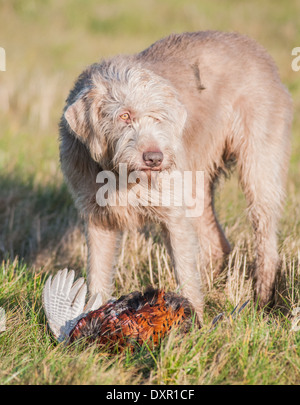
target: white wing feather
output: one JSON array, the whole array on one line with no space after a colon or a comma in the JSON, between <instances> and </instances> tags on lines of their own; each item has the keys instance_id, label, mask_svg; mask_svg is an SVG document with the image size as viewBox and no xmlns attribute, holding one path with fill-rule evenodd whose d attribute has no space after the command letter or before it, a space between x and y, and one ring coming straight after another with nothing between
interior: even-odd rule
<instances>
[{"instance_id":1,"label":"white wing feather","mask_svg":"<svg viewBox=\"0 0 300 405\"><path fill-rule=\"evenodd\" d=\"M87 287L83 278L79 278L74 284L75 271L65 269L58 271L52 281L52 275L48 278L45 284L42 295L44 311L50 328L53 334L59 342L65 340L69 335L71 331L79 320L89 312L98 308L102 305L102 300L100 294L92 296L85 307L85 300L87 292Z\"/></svg>"}]
</instances>

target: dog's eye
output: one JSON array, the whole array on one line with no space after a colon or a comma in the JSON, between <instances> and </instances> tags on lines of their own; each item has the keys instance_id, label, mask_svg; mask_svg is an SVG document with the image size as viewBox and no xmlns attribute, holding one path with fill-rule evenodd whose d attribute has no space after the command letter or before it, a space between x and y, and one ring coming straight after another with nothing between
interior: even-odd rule
<instances>
[{"instance_id":1,"label":"dog's eye","mask_svg":"<svg viewBox=\"0 0 300 405\"><path fill-rule=\"evenodd\" d=\"M130 114L128 113L124 113L120 115L120 118L125 121L131 120L130 119Z\"/></svg>"}]
</instances>

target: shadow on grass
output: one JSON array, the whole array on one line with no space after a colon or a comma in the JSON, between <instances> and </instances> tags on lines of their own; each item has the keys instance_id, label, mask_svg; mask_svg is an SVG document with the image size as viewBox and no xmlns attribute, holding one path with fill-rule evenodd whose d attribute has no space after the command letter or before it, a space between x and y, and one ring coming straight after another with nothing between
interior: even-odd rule
<instances>
[{"instance_id":1,"label":"shadow on grass","mask_svg":"<svg viewBox=\"0 0 300 405\"><path fill-rule=\"evenodd\" d=\"M58 266L66 264L70 258L68 256L66 246L72 246L72 238L75 238L74 233L80 234L80 221L70 195L65 184L57 184L47 181L48 185L35 184L33 176L20 180L21 176L9 174L0 178L0 260L13 260L17 257L29 266L43 267L56 262Z\"/></svg>"}]
</instances>

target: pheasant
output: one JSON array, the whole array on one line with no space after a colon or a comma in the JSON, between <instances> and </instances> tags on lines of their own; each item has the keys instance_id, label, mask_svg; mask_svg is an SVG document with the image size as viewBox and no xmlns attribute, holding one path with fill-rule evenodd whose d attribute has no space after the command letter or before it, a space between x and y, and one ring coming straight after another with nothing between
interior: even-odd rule
<instances>
[{"instance_id":1,"label":"pheasant","mask_svg":"<svg viewBox=\"0 0 300 405\"><path fill-rule=\"evenodd\" d=\"M143 293L135 291L116 300L111 300L104 304L99 294L93 295L85 306L85 300L87 289L84 279L80 278L74 283L75 272L65 269L59 271L52 280L52 275L46 281L42 296L44 309L49 326L55 338L60 342L64 341L70 343L83 339L87 342L96 342L100 346L110 350L116 347L122 351L127 346L133 351L136 347L148 342L154 346L158 345L161 339L174 327L180 326L185 333L192 327L193 317L198 325L192 306L187 299L175 293L149 287ZM213 329L220 319L224 317L223 313L215 317L212 323ZM241 306L238 313L247 305L248 301ZM230 313L233 318L237 307Z\"/></svg>"},{"instance_id":2,"label":"pheasant","mask_svg":"<svg viewBox=\"0 0 300 405\"><path fill-rule=\"evenodd\" d=\"M83 278L78 279L74 284L74 271L65 269L59 271L53 279L51 275L48 279L43 290L43 305L50 329L59 342L64 341L72 342L84 338L87 342L96 341L99 346L111 348L117 345L121 350L127 346L133 350L137 345L141 345L146 342L151 342L155 347L159 342L174 326L181 325L186 332L192 324L193 316L193 308L187 299L175 293L149 287L143 293L136 291L123 296L116 300L111 300L103 305L99 294L92 297L84 307L87 288Z\"/></svg>"}]
</instances>

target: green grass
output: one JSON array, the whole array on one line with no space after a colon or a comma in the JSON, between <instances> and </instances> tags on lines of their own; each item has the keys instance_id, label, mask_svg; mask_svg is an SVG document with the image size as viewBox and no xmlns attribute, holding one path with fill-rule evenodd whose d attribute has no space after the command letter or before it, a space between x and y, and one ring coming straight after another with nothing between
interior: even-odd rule
<instances>
[{"instance_id":1,"label":"green grass","mask_svg":"<svg viewBox=\"0 0 300 405\"><path fill-rule=\"evenodd\" d=\"M2 384L129 384L293 384L299 383L300 355L300 336L290 331L291 323L286 317L279 313L267 316L257 312L254 306L249 306L234 322L226 321L219 324L215 330L210 330L208 321L201 331L194 329L184 336L174 330L163 342L161 346L153 351L145 347L133 354L129 352L112 356L98 349L96 345L86 348L80 345L69 346L57 345L47 331L45 317L41 308L41 292L46 276L38 271L33 272L26 265L16 261L1 266L1 305L6 308L7 322L7 331L0 335L0 356L1 360L0 379ZM225 307L229 311L232 307L229 301Z\"/></svg>"},{"instance_id":2,"label":"green grass","mask_svg":"<svg viewBox=\"0 0 300 405\"><path fill-rule=\"evenodd\" d=\"M300 384L300 332L291 331L292 309L300 305L300 120L300 73L291 70L291 50L300 44L299 20L300 6L297 0L286 3L271 0L246 2L235 1L149 0L141 2L137 0L43 1L0 0L0 46L6 49L8 71L0 73L0 305L6 310L7 330L0 335L0 384ZM145 347L133 354L127 352L112 356L94 346L89 347L57 345L47 330L41 300L41 292L48 274L65 267L74 268L78 275L86 272L86 246L78 216L63 181L58 158L58 123L65 99L76 77L86 65L114 54L138 52L168 33L212 29L243 32L254 38L267 48L277 63L281 77L293 96L295 113L286 206L282 218L279 237L279 248L282 264L275 305L271 313L257 311L254 304L249 271L254 257L251 230L244 213L245 203L235 175L220 187L216 200L218 216L233 247L225 268L225 276L215 280L208 271L204 328L184 335L178 331L172 332L154 352ZM157 228L151 227L144 233L131 233L125 236L117 266L116 296L141 288L149 283L172 290L176 288L174 274ZM214 331L209 331L211 321L219 312L229 313L237 303L247 299L252 301L235 322L222 322Z\"/></svg>"}]
</instances>

